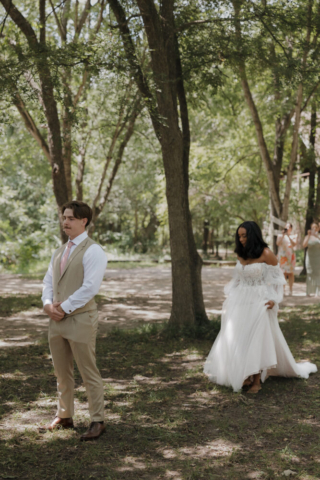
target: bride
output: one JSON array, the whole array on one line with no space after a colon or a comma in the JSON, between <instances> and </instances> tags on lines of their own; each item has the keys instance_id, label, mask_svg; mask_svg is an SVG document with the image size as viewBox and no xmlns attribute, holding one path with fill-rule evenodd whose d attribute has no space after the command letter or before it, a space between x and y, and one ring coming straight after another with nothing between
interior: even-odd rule
<instances>
[{"instance_id":1,"label":"bride","mask_svg":"<svg viewBox=\"0 0 320 480\"><path fill-rule=\"evenodd\" d=\"M268 376L279 376L308 378L310 373L318 371L316 365L308 362L296 363L292 355L278 324L277 316L278 306L283 297L283 287L286 283L282 272L277 263L277 259L264 241L259 227L254 221L246 221L238 227L235 238L238 261L234 270L233 278L225 288L226 299L223 305L223 310L221 322L221 329L215 341L204 366L204 372L211 381L220 385L231 386L235 392L240 391L243 385L251 386L247 393L257 393Z\"/></svg>"}]
</instances>

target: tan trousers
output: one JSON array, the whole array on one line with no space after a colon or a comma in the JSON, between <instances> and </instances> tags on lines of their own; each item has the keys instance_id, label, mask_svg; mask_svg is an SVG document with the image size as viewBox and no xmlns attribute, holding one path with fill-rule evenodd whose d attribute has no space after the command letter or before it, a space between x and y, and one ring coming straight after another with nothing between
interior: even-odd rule
<instances>
[{"instance_id":1,"label":"tan trousers","mask_svg":"<svg viewBox=\"0 0 320 480\"><path fill-rule=\"evenodd\" d=\"M98 312L87 312L75 316L69 317L59 322L50 321L49 334L49 344L54 366L55 374L57 378L58 402L57 416L61 418L68 418L74 416L74 377L73 373L75 360L83 380L86 390L88 399L91 422L104 421L104 400L103 383L98 369L96 365L95 345L98 322Z\"/></svg>"}]
</instances>

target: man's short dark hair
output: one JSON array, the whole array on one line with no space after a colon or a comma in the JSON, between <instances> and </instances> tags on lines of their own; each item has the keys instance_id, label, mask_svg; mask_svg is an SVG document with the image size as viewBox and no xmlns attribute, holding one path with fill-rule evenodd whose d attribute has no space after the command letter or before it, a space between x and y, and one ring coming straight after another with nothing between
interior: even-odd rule
<instances>
[{"instance_id":1,"label":"man's short dark hair","mask_svg":"<svg viewBox=\"0 0 320 480\"><path fill-rule=\"evenodd\" d=\"M80 219L86 218L87 220L86 227L89 225L92 219L92 211L91 207L87 204L83 202L74 200L75 201L68 202L63 205L61 211L62 209L62 215L66 209L71 209L75 218Z\"/></svg>"}]
</instances>

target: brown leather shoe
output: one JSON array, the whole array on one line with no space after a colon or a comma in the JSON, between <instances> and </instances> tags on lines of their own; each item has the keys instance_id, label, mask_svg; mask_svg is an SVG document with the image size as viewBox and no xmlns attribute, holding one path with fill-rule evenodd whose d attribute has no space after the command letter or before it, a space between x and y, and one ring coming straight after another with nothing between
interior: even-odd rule
<instances>
[{"instance_id":1,"label":"brown leather shoe","mask_svg":"<svg viewBox=\"0 0 320 480\"><path fill-rule=\"evenodd\" d=\"M51 431L61 429L67 429L74 428L73 419L71 418L61 418L57 416L56 416L51 424L39 428L40 431L47 431L47 430Z\"/></svg>"},{"instance_id":2,"label":"brown leather shoe","mask_svg":"<svg viewBox=\"0 0 320 480\"><path fill-rule=\"evenodd\" d=\"M105 428L105 427L104 423L94 422L93 421L90 425L89 429L80 437L80 440L85 441L95 439L99 437L104 432Z\"/></svg>"}]
</instances>

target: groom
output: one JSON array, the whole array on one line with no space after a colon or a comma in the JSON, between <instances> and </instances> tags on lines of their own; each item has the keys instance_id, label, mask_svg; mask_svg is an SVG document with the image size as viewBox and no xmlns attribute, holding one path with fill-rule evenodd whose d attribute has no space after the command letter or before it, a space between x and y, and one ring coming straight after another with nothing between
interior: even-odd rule
<instances>
[{"instance_id":1,"label":"groom","mask_svg":"<svg viewBox=\"0 0 320 480\"><path fill-rule=\"evenodd\" d=\"M54 252L47 272L44 279L44 285L42 298L44 310L49 317L49 344L57 379L58 401L58 410L52 423L44 428L51 431L60 428L73 428L74 400L74 389L73 360L75 359L86 389L88 399L91 422L89 429L81 436L81 440L91 440L99 437L105 429L104 422L104 396L102 379L96 365L95 348L98 319L98 314L94 296L98 293L107 265L107 258L101 247L87 236L86 229L92 218L92 209L86 204L79 201L72 201L62 206L63 222L63 228L69 239L68 243L63 245Z\"/></svg>"}]
</instances>

